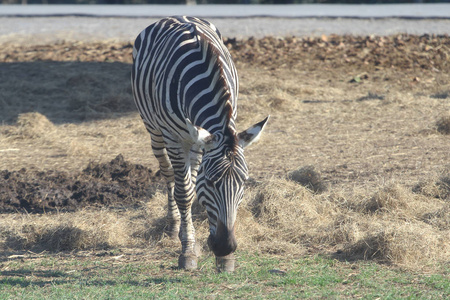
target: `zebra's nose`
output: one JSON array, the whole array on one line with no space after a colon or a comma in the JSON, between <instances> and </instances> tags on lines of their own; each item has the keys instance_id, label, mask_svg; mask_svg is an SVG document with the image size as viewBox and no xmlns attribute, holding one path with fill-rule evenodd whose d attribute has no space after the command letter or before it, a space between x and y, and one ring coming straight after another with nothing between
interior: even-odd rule
<instances>
[{"instance_id":1,"label":"zebra's nose","mask_svg":"<svg viewBox=\"0 0 450 300\"><path fill-rule=\"evenodd\" d=\"M237 247L237 242L235 238L234 231L234 226L230 230L224 225L222 221L218 220L218 223L216 229L216 235L210 235L208 239L208 244L210 248L217 257L227 256L235 251Z\"/></svg>"}]
</instances>

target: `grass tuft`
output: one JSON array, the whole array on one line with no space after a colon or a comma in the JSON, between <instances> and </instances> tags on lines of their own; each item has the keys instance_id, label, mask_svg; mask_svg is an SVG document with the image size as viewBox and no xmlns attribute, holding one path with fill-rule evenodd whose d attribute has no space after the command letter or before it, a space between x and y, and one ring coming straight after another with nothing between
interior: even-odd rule
<instances>
[{"instance_id":1,"label":"grass tuft","mask_svg":"<svg viewBox=\"0 0 450 300\"><path fill-rule=\"evenodd\" d=\"M298 183L316 193L320 193L326 191L327 187L326 183L322 180L320 172L315 170L314 166L305 166L307 167L302 167L296 170L289 173L287 178Z\"/></svg>"},{"instance_id":2,"label":"grass tuft","mask_svg":"<svg viewBox=\"0 0 450 300\"><path fill-rule=\"evenodd\" d=\"M448 116L444 116L439 119L436 123L436 128L439 133L447 135L450 135L450 115Z\"/></svg>"}]
</instances>

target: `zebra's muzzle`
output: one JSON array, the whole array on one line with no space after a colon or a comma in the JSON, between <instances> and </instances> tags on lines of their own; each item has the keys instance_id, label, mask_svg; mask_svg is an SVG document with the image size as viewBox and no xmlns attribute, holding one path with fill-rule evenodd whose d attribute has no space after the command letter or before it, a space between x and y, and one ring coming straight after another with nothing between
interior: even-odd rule
<instances>
[{"instance_id":1,"label":"zebra's muzzle","mask_svg":"<svg viewBox=\"0 0 450 300\"><path fill-rule=\"evenodd\" d=\"M227 256L235 251L237 247L237 242L235 238L234 231L234 226L230 230L224 225L222 221L218 220L218 222L215 235L210 235L208 239L208 245L215 255L217 257Z\"/></svg>"}]
</instances>

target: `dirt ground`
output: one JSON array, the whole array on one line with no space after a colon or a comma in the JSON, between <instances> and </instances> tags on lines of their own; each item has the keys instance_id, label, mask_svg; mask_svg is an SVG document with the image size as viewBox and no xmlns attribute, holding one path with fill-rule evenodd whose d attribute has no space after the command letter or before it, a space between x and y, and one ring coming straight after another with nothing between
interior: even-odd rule
<instances>
[{"instance_id":1,"label":"dirt ground","mask_svg":"<svg viewBox=\"0 0 450 300\"><path fill-rule=\"evenodd\" d=\"M450 156L448 135L438 132L438 122L445 122L450 110L449 60L450 38L446 36L422 36L399 35L386 37L323 36L319 38L273 38L240 40L230 39L225 41L237 64L241 80L238 125L241 130L269 114L272 119L262 142L248 150L248 159L252 176L258 178L285 174L293 169L308 165L315 166L329 184L349 188L374 182L393 180L411 185L448 165ZM15 171L25 168L29 172L33 169L71 172L75 176L91 162L107 163L120 154L131 163L144 165L153 170L158 170L149 148L149 139L139 120L131 97L129 80L132 46L128 44L105 44L63 43L54 45L28 47L24 46L5 45L0 53L2 71L0 77L1 105L0 118L3 124L0 128L1 169ZM25 115L36 111L40 116Z\"/></svg>"},{"instance_id":2,"label":"dirt ground","mask_svg":"<svg viewBox=\"0 0 450 300\"><path fill-rule=\"evenodd\" d=\"M376 207L363 206L366 212L380 209L377 193L389 184L399 184L410 192L417 191L440 202L431 211L443 213L438 231L444 236L448 233L448 209L450 177L450 38L446 36L430 36L397 35L382 37L326 36L311 38L273 38L238 40L228 38L225 42L236 62L240 78L240 95L238 107L238 130L242 130L270 114L271 118L261 141L245 151L251 176L255 185L284 178L296 170L307 171L300 183L308 187L319 182L319 193L343 193L359 199L360 195ZM0 212L29 212L74 211L83 207L132 207L147 202L163 185L156 175L157 164L151 152L149 138L133 104L129 82L132 45L125 43L63 43L42 46L27 46L4 44L0 51L0 173ZM355 236L354 248L361 241ZM431 183L436 189L427 191ZM342 244L334 241L331 245Z\"/></svg>"}]
</instances>

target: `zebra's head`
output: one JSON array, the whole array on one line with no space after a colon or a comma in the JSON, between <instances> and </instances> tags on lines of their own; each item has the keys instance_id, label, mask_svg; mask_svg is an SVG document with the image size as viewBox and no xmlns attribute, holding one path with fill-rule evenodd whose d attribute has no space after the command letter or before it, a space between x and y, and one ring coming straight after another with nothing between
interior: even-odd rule
<instances>
[{"instance_id":1,"label":"zebra's head","mask_svg":"<svg viewBox=\"0 0 450 300\"><path fill-rule=\"evenodd\" d=\"M244 131L238 134L232 131L223 135L219 133L211 134L205 129L195 126L190 123L190 133L194 140L204 148L204 153L196 185L198 201L206 208L209 221L210 233L208 244L210 248L218 258L234 252L237 247L234 231L236 217L238 207L241 202L243 197L245 181L248 179L248 169L244 155L244 148L258 140L266 124L269 117Z\"/></svg>"}]
</instances>

